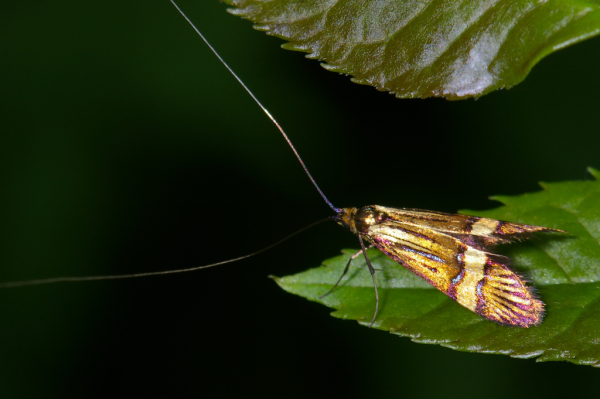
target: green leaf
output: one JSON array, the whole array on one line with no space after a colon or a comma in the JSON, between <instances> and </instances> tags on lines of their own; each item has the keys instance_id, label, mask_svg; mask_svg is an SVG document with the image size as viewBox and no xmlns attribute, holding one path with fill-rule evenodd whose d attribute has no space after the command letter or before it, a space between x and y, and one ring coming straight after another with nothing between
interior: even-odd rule
<instances>
[{"instance_id":1,"label":"green leaf","mask_svg":"<svg viewBox=\"0 0 600 399\"><path fill-rule=\"evenodd\" d=\"M352 75L355 82L375 86L378 90L389 91L402 98L439 96L454 99L479 96L500 88L508 88L522 81L536 63L550 53L596 35L600 32L599 0L439 0L389 0L365 2L353 0L312 0L299 2L295 0L224 0L227 4L238 7L229 11L256 23L255 28L289 41L283 48L310 53L307 57L325 61L324 67L331 71Z\"/></svg>"},{"instance_id":2,"label":"green leaf","mask_svg":"<svg viewBox=\"0 0 600 399\"><path fill-rule=\"evenodd\" d=\"M463 307L376 250L369 250L369 255L374 267L382 270L376 273L381 300L379 313L373 327L411 338L415 342L438 344L462 351L503 354L523 358L538 357L538 361L563 360L600 367L600 181L600 171L589 169L596 181L542 183L543 191L512 197L494 197L506 205L490 211L469 211L464 213L510 221L544 226L566 230L570 235L538 234L538 239L501 247L502 252L513 258L514 268L528 276L546 305L546 317L540 326L528 328L507 327L486 320ZM340 276L349 258L357 250L343 250L343 255L324 261L323 266L295 275L276 279L277 283L285 290L336 309L332 316L356 320L367 326L374 312L375 302L372 281L362 257L357 258L340 286L323 299L318 298L330 289Z\"/></svg>"}]
</instances>

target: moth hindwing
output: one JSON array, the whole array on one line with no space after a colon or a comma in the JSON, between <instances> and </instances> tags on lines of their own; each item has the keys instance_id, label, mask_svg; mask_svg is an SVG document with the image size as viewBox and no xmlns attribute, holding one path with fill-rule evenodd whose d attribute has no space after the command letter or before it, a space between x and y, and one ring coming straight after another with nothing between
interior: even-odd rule
<instances>
[{"instance_id":1,"label":"moth hindwing","mask_svg":"<svg viewBox=\"0 0 600 399\"><path fill-rule=\"evenodd\" d=\"M543 227L505 222L492 219L414 209L397 209L374 205L361 208L342 208L336 218L337 222L347 229L365 239L389 257L420 277L465 307L489 320L505 325L525 327L537 325L541 322L544 311L544 304L526 284L525 280L508 267L509 258L489 252L495 245L525 239L530 233L541 232L562 231Z\"/></svg>"}]
</instances>

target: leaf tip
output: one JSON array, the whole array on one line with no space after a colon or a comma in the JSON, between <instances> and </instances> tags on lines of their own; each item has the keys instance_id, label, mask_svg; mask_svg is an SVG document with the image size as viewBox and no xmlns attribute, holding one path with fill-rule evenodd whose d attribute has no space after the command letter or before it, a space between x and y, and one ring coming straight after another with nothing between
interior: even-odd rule
<instances>
[{"instance_id":1,"label":"leaf tip","mask_svg":"<svg viewBox=\"0 0 600 399\"><path fill-rule=\"evenodd\" d=\"M592 167L588 167L587 169L590 174L597 180L600 180L600 170L596 169Z\"/></svg>"},{"instance_id":2,"label":"leaf tip","mask_svg":"<svg viewBox=\"0 0 600 399\"><path fill-rule=\"evenodd\" d=\"M499 202L504 205L507 205L507 202L509 202L510 198L511 197L499 195L492 195L494 196L489 196L488 199L490 200Z\"/></svg>"}]
</instances>

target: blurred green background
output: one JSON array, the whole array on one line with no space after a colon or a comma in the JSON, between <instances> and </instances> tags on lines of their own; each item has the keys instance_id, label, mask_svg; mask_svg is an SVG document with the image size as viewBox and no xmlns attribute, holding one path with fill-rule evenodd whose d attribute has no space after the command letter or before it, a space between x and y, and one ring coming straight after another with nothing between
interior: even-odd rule
<instances>
[{"instance_id":1,"label":"blurred green background","mask_svg":"<svg viewBox=\"0 0 600 399\"><path fill-rule=\"evenodd\" d=\"M158 1L4 2L0 5L2 105L0 109L0 281L154 271L205 264L243 255L261 248L318 219L331 215L275 128L204 45L167 0ZM326 308L282 292L267 276L297 273L358 244L355 238L333 224L322 225L254 259L196 273L131 280L60 284L0 290L0 397L5 398L87 398L112 396L171 397L220 397L253 394L266 398L448 397L537 398L567 394L575 398L599 389L598 369L564 363L543 363L494 355L461 353L437 346L424 345L330 317ZM251 29L250 23L228 14L217 0L181 1L183 9L286 129L322 189L338 207L375 204L449 211L495 207L488 195L509 195L538 190L537 182L586 179L586 166L600 167L599 88L600 37L569 48L543 59L525 82L508 91L497 92L475 101L401 100L328 72L299 53L280 50L281 41Z\"/></svg>"}]
</instances>

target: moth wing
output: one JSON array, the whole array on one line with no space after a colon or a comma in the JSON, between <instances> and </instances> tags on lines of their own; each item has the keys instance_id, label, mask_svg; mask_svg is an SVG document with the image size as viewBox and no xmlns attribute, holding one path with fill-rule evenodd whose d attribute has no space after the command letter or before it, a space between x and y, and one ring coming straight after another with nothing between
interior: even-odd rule
<instances>
[{"instance_id":1,"label":"moth wing","mask_svg":"<svg viewBox=\"0 0 600 399\"><path fill-rule=\"evenodd\" d=\"M525 327L540 325L544 315L544 303L537 296L534 290L526 284L526 280L508 267L508 258L488 254L484 270L485 278L477 285L477 294L481 299L478 303L476 312L486 318L501 324Z\"/></svg>"},{"instance_id":2,"label":"moth wing","mask_svg":"<svg viewBox=\"0 0 600 399\"><path fill-rule=\"evenodd\" d=\"M390 221L424 227L451 235L472 246L482 249L488 246L526 239L533 233L538 232L563 232L565 231L538 226L506 222L493 219L463 215L408 208L401 209L373 206L377 211L384 212Z\"/></svg>"},{"instance_id":3,"label":"moth wing","mask_svg":"<svg viewBox=\"0 0 600 399\"><path fill-rule=\"evenodd\" d=\"M464 306L486 318L501 324L525 327L539 324L543 316L543 304L526 284L525 280L508 267L508 258L489 253L465 243L453 236L437 231L404 223L386 222L370 226L367 237L378 249Z\"/></svg>"},{"instance_id":4,"label":"moth wing","mask_svg":"<svg viewBox=\"0 0 600 399\"><path fill-rule=\"evenodd\" d=\"M447 293L452 281L461 271L461 267L457 261L462 245L458 239L442 233L416 226L392 222L387 222L369 226L367 238L380 250L389 257L397 262L441 291Z\"/></svg>"}]
</instances>

